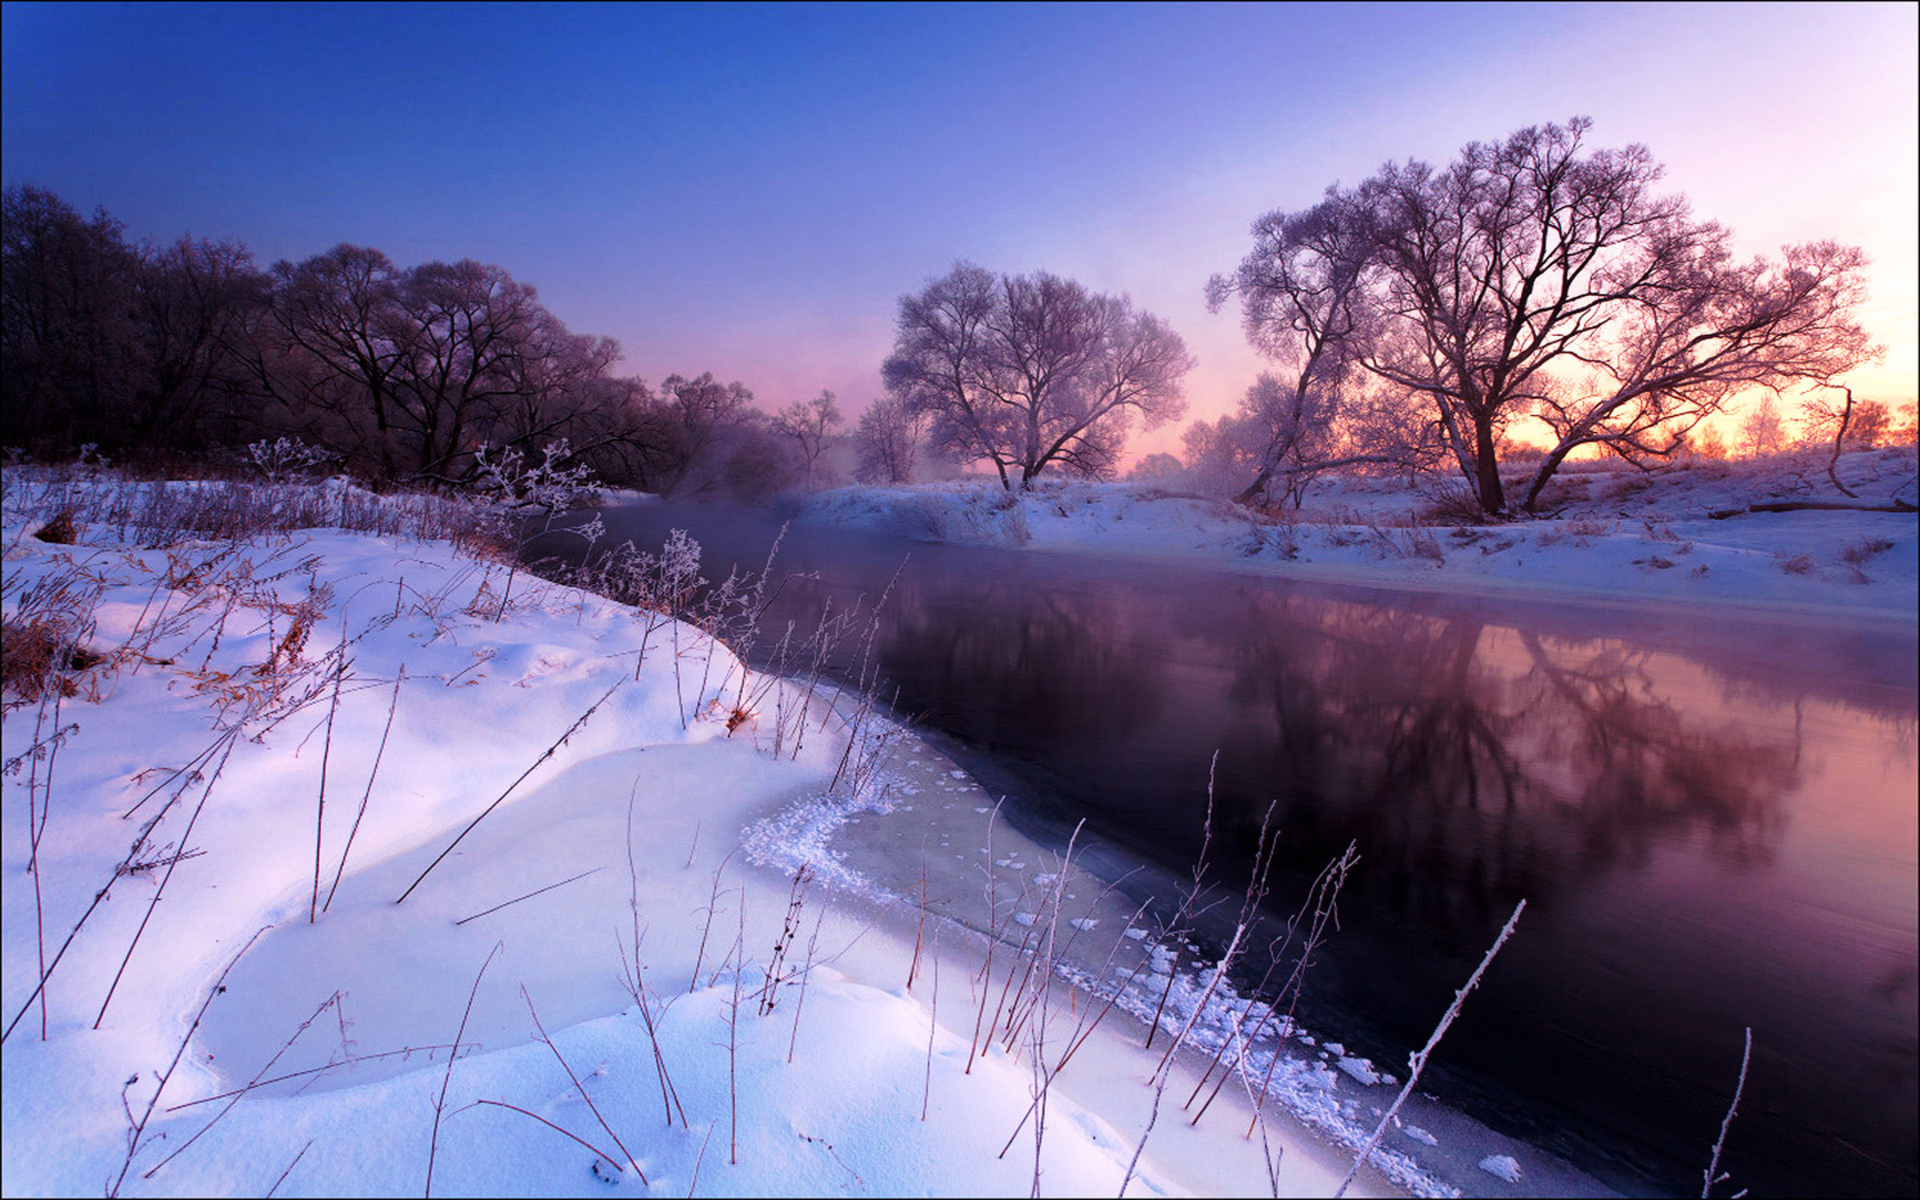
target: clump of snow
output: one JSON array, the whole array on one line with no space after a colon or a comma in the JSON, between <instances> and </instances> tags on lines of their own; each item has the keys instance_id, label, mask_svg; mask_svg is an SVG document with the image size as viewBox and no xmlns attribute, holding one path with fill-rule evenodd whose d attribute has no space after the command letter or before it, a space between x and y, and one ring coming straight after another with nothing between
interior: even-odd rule
<instances>
[{"instance_id":1,"label":"clump of snow","mask_svg":"<svg viewBox=\"0 0 1920 1200\"><path fill-rule=\"evenodd\" d=\"M1519 1183L1522 1177L1522 1171L1517 1161L1511 1156L1502 1154L1485 1157L1477 1164L1479 1169L1508 1183Z\"/></svg>"}]
</instances>

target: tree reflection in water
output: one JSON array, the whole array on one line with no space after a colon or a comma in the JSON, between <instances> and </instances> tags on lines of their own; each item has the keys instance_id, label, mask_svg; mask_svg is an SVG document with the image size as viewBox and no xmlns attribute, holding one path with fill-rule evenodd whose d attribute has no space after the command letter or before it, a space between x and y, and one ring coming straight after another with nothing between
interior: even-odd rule
<instances>
[{"instance_id":1,"label":"tree reflection in water","mask_svg":"<svg viewBox=\"0 0 1920 1200\"><path fill-rule=\"evenodd\" d=\"M1518 898L1528 898L1527 918L1424 1078L1486 1121L1566 1154L1622 1189L1665 1191L1691 1186L1724 1109L1740 1028L1754 1026L1757 1066L1732 1139L1740 1182L1760 1191L1912 1194L1916 1184L1914 804L1915 655L1913 627L1875 631L1600 608L1306 586L1260 576L949 547L912 546L874 647L900 711L952 739L963 760L1041 835L1084 818L1111 848L1161 865L1167 884L1185 878L1199 849L1209 759L1219 750L1213 856L1231 889L1233 860L1247 864L1268 802L1278 800L1281 844L1269 909L1287 914L1323 865L1356 840L1363 859L1341 900L1341 928L1308 978L1307 1022L1393 1064L1421 1040ZM883 590L909 546L796 529L781 552L789 568L817 572L782 589L768 621L809 629L829 599L837 611ZM772 525L709 550L708 572L763 560ZM657 539L683 515L657 512L635 540Z\"/></svg>"}]
</instances>

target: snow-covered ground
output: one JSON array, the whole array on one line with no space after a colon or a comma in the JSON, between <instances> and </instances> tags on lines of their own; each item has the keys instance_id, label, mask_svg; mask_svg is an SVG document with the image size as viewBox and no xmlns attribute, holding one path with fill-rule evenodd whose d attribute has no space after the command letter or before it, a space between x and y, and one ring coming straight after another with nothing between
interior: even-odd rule
<instances>
[{"instance_id":1,"label":"snow-covered ground","mask_svg":"<svg viewBox=\"0 0 1920 1200\"><path fill-rule=\"evenodd\" d=\"M1734 606L1913 621L1917 602L1915 513L1859 510L1916 501L1914 449L1908 447L1845 454L1837 472L1852 498L1833 486L1823 453L1756 462L1700 461L1649 474L1620 464L1574 464L1544 494L1546 519L1481 522L1452 483L1410 488L1402 478L1343 477L1318 482L1299 511L1282 519L1262 518L1238 506L1137 484L1096 484L1045 478L1018 498L985 481L903 488L847 488L820 494L806 502L801 519L937 540L1226 563L1308 579L1420 589L1610 599L1645 605ZM1752 506L1783 503L1855 504L1861 508L1753 513Z\"/></svg>"},{"instance_id":2,"label":"snow-covered ground","mask_svg":"<svg viewBox=\"0 0 1920 1200\"><path fill-rule=\"evenodd\" d=\"M0 519L9 679L36 623L55 635L54 687L6 696L4 808L4 1174L7 1194L401 1194L432 1188L444 1194L1001 1194L1331 1194L1400 1085L1398 1064L1371 1063L1295 1029L1270 1079L1278 1025L1208 975L1172 977L1159 938L1088 877L996 821L990 798L925 743L865 715L856 698L761 677L692 626L540 580L420 531L458 529L339 486L326 490L363 532L313 526L216 538L141 526L163 497L211 496L194 527L217 529L218 488L69 484L9 467ZM1046 482L1015 501L976 485L844 490L813 499L806 517L958 541L1201 559L1322 579L1806 610L1852 621L1915 619L1915 516L1861 511L1709 514L1778 499L1846 501L1811 464L1569 474L1551 521L1453 525L1421 515L1445 498L1380 480L1325 483L1290 522L1255 520L1224 504L1129 486ZM1431 1104L1389 1130L1361 1191L1582 1194L1597 1185L1529 1147L1463 1134ZM1910 450L1848 456L1841 475L1864 504L1914 498ZM1216 1058L1245 1067L1196 1125L1189 1096ZM72 545L30 536L66 505L79 505ZM1152 1051L1141 1040L1161 996L1169 997ZM1265 1087L1267 1118L1255 1129L1248 1092ZM1163 1074L1160 1056L1177 1035L1186 1047Z\"/></svg>"},{"instance_id":3,"label":"snow-covered ground","mask_svg":"<svg viewBox=\"0 0 1920 1200\"><path fill-rule=\"evenodd\" d=\"M696 628L537 579L367 515L386 503L338 486L326 492L377 532L271 527L285 494L49 478L9 468L1 524L9 685L4 722L4 1175L7 1194L600 1194L604 1188L670 1195L1332 1193L1351 1156L1270 1105L1251 1139L1255 1057L1199 1125L1180 1106L1218 1048L1239 1059L1249 1011L1224 990L1181 979L1152 1052L1140 1049L1142 1024L1070 981L1070 939L1132 948L1139 987L1152 986L1151 940L1074 871L998 824L984 794L923 744L862 716L857 700L759 677ZM868 814L922 809L977 906L923 923L913 897L866 879L830 837ZM1276 1071L1272 1097L1392 1092L1370 1063L1325 1051ZM1446 1193L1403 1153L1424 1145L1413 1130L1392 1132L1382 1162L1404 1187ZM1355 1102L1321 1101L1322 1129L1353 1142L1372 1122ZM71 544L32 536L74 505ZM1185 1028L1188 1048L1163 1073L1161 1052ZM253 526L243 537L186 534L194 527ZM41 634L52 658L28 661ZM1361 1191L1390 1187L1369 1170Z\"/></svg>"}]
</instances>

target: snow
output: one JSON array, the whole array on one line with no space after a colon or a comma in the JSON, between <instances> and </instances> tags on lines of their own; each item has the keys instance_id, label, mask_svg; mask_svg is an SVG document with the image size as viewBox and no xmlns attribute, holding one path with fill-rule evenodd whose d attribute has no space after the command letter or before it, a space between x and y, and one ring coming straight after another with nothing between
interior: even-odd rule
<instances>
[{"instance_id":1,"label":"snow","mask_svg":"<svg viewBox=\"0 0 1920 1200\"><path fill-rule=\"evenodd\" d=\"M1858 499L1840 493L1827 476L1824 452L1754 462L1695 461L1652 473L1616 463L1571 463L1543 496L1544 519L1490 523L1474 516L1453 485L1428 483L1412 489L1400 478L1339 477L1316 483L1299 512L1269 520L1226 502L1139 484L1040 479L1023 495L1009 497L992 481L957 482L911 488L857 488L821 493L802 510L802 519L949 541L1210 563L1310 580L1424 590L1624 601L1640 605L1708 606L1827 613L1857 619L1911 620L1920 599L1914 513L1830 510L1750 513L1752 504L1811 502L1869 506L1916 502L1915 451L1908 447L1844 454L1837 474Z\"/></svg>"},{"instance_id":2,"label":"snow","mask_svg":"<svg viewBox=\"0 0 1920 1200\"><path fill-rule=\"evenodd\" d=\"M36 617L97 658L33 702L10 692L4 722L4 1018L4 1170L7 1194L413 1194L430 1184L440 1194L1026 1194L1116 1194L1148 1126L1156 1061L1120 1009L1108 1021L1070 977L1027 995L1019 1031L974 1044L980 1006L1035 957L1002 944L983 988L984 928L1054 947L1064 974L1073 937L1128 925L1114 898L1001 825L989 799L949 761L897 728L856 728L849 699L760 678L700 631L531 577L434 539L310 526L214 541L116 519L169 489L96 480L71 486L9 467L0 522L9 644ZM1246 1138L1249 1102L1230 1088L1209 1120L1159 1119L1128 1187L1131 1195L1267 1192L1327 1194L1350 1155L1278 1112L1265 1123L1277 1164ZM975 897L930 922L908 901L918 883ZM33 539L54 504L78 503L75 545ZM1407 1161L1380 1156L1405 1187L1447 1193ZM860 788L832 786L847 751L870 767ZM942 790L957 802L915 813L900 798ZM1207 1062L1197 1053L1178 1060L1171 1096ZM942 876L928 861L935 835L958 856Z\"/></svg>"},{"instance_id":3,"label":"snow","mask_svg":"<svg viewBox=\"0 0 1920 1200\"><path fill-rule=\"evenodd\" d=\"M0 519L8 651L35 612L98 661L68 663L72 694L6 703L0 995L4 998L4 1172L8 1194L412 1193L431 1183L441 1194L1013 1194L1041 1192L1114 1195L1149 1128L1129 1194L1330 1194L1398 1083L1390 1072L1275 1015L1154 935L1106 886L1000 823L991 795L905 728L857 717L856 698L759 677L698 629L543 581L389 521L355 533L321 522L219 540L144 532L132 514L164 494L221 503L218 485L69 482L9 467ZM1779 498L1836 500L1821 459L1708 465L1658 474L1592 469L1567 474L1550 521L1446 524L1416 519L1440 498L1377 479L1327 481L1284 523L1144 487L1046 481L1019 498L971 483L824 493L805 517L958 541L1204 562L1336 582L1809 612L1850 621L1914 621L1917 567L1914 515L1852 511L1710 514ZM1598 1186L1546 1154L1485 1132L1415 1094L1398 1149L1378 1149L1361 1189L1451 1195L1475 1173L1563 1195ZM1183 1100L1214 1061L1241 1064L1205 1120L1152 1114L1161 1046L1185 1036L1167 1097ZM1841 476L1865 503L1913 497L1913 453L1849 454ZM1022 1032L979 1041L976 1030L1022 964L1056 983L1029 991ZM344 514L396 505L335 482L316 492ZM64 504L79 504L75 545L28 536ZM1247 1139L1254 1079L1265 1092L1266 1137ZM46 1038L34 986L57 955L45 992ZM1035 1152L1035 1093L1044 1093L1044 1137ZM1141 1034L1157 1016L1164 1038L1144 1053Z\"/></svg>"}]
</instances>

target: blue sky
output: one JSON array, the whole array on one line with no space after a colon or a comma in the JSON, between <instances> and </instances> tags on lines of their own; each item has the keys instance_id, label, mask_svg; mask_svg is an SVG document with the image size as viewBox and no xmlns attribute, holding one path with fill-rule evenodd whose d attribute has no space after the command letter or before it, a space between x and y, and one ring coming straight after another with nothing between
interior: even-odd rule
<instances>
[{"instance_id":1,"label":"blue sky","mask_svg":"<svg viewBox=\"0 0 1920 1200\"><path fill-rule=\"evenodd\" d=\"M1872 322L1892 348L1886 367L1859 379L1871 395L1914 395L1920 84L1915 6L728 6L6 5L0 50L5 183L46 186L84 210L103 205L137 237L238 237L264 261L310 256L342 240L376 246L403 264L467 256L505 266L575 329L620 338L630 371L650 380L704 370L746 382L770 408L831 387L854 409L877 393L897 298L966 257L996 270L1063 273L1170 318L1202 362L1188 383L1195 416L1226 411L1261 368L1230 313L1205 313L1203 283L1247 252L1249 223L1266 210L1310 205L1331 182L1355 183L1389 159L1448 160L1463 143L1582 113L1594 117L1593 145L1647 144L1700 214L1729 224L1752 253L1823 236L1864 245L1875 261Z\"/></svg>"}]
</instances>

